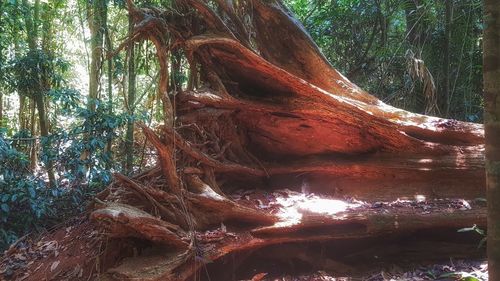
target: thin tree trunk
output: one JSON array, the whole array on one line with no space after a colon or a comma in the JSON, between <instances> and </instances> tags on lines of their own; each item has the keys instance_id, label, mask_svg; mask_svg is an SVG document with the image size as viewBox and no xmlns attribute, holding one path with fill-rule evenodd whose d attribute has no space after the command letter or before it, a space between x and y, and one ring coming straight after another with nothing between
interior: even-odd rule
<instances>
[{"instance_id":1,"label":"thin tree trunk","mask_svg":"<svg viewBox=\"0 0 500 281\"><path fill-rule=\"evenodd\" d=\"M18 122L19 130L21 131L26 129L27 128L26 121L27 120L26 113L27 115L26 106L26 97L24 93L20 92L18 93L19 99ZM14 45L14 54L16 58L19 58L20 54L20 50L19 45L18 38L16 35Z\"/></svg>"},{"instance_id":2,"label":"thin tree trunk","mask_svg":"<svg viewBox=\"0 0 500 281\"><path fill-rule=\"evenodd\" d=\"M113 88L112 90L113 84L113 59L110 55L107 60L107 78L108 82L107 87L108 109L108 114L111 116L113 113ZM108 16L106 12L105 23L105 39L107 52L111 52L113 48L111 38L109 33L108 20ZM112 145L113 139L109 136L106 149L109 154L110 159L106 165L108 169L111 168L112 158L113 160Z\"/></svg>"},{"instance_id":3,"label":"thin tree trunk","mask_svg":"<svg viewBox=\"0 0 500 281\"><path fill-rule=\"evenodd\" d=\"M422 12L420 10L421 0L407 0L405 3L406 28L407 39L412 45L416 47L416 54L419 58L421 56L421 52L420 47L422 43L423 31L422 32L421 16Z\"/></svg>"},{"instance_id":4,"label":"thin tree trunk","mask_svg":"<svg viewBox=\"0 0 500 281\"><path fill-rule=\"evenodd\" d=\"M127 122L127 126L125 142L126 162L126 169L127 174L131 174L133 170L134 138L134 124L133 117L135 104L136 90L136 80L135 57L135 52L134 43L132 42L128 48L128 88L127 107L129 115L129 118ZM132 34L133 32L133 26L134 24L132 18L129 18L129 33Z\"/></svg>"},{"instance_id":5,"label":"thin tree trunk","mask_svg":"<svg viewBox=\"0 0 500 281\"><path fill-rule=\"evenodd\" d=\"M0 128L3 127L3 89L4 88L0 87ZM2 25L4 21L3 16L3 5L4 4L0 3L0 32L5 32L5 31ZM4 61L5 59L4 55L3 57L3 53L4 47L3 49L3 44L0 43L0 60ZM0 70L0 77L3 77L2 70Z\"/></svg>"},{"instance_id":6,"label":"thin tree trunk","mask_svg":"<svg viewBox=\"0 0 500 281\"><path fill-rule=\"evenodd\" d=\"M484 22L485 24L483 48L483 68L485 111L484 117L485 123L486 165L486 178L488 209L488 228L487 247L489 280L500 280L500 175L500 1L496 0L484 0Z\"/></svg>"},{"instance_id":7,"label":"thin tree trunk","mask_svg":"<svg viewBox=\"0 0 500 281\"><path fill-rule=\"evenodd\" d=\"M27 128L26 123L27 118L26 117L26 112L27 114L26 107L26 97L21 93L19 93L19 110L18 114L19 118L19 131L24 130Z\"/></svg>"},{"instance_id":8,"label":"thin tree trunk","mask_svg":"<svg viewBox=\"0 0 500 281\"><path fill-rule=\"evenodd\" d=\"M404 3L405 10L406 32L406 38L410 46L410 50L414 53L416 59L421 59L421 42L422 34L421 13L421 9L418 8L420 4L421 0L406 0ZM421 105L417 98L418 95L414 94L409 94L406 98L404 102L407 104L406 107L415 110L426 107ZM412 92L418 92L422 87L418 87L412 90Z\"/></svg>"},{"instance_id":9,"label":"thin tree trunk","mask_svg":"<svg viewBox=\"0 0 500 281\"><path fill-rule=\"evenodd\" d=\"M30 50L34 50L37 48L38 30L38 26L40 6L40 0L36 0L33 7L33 15L30 11L30 6L27 0L23 0L24 14L26 29L28 45Z\"/></svg>"},{"instance_id":10,"label":"thin tree trunk","mask_svg":"<svg viewBox=\"0 0 500 281\"><path fill-rule=\"evenodd\" d=\"M36 135L35 126L35 110L38 110L38 118L41 137L49 137L49 126L45 106L44 97L46 93L50 88L50 82L43 71L35 74L38 75L39 84L34 86L26 93L30 98L31 123L30 125L32 136ZM25 9L25 20L28 44L30 53L34 55L38 50L39 46L38 45L38 27L40 19L40 11L41 7L40 0L36 0L32 9L27 1L23 0L23 4ZM52 18L50 14L50 10L45 10L43 17L43 44L42 49L45 53L49 53L49 47L52 36L51 22ZM53 167L53 161L49 159L47 162L47 170L49 185L52 187L56 185ZM31 163L33 169L36 165L37 157L36 144L35 142L31 149ZM43 144L42 148L45 153L48 153L47 144Z\"/></svg>"},{"instance_id":11,"label":"thin tree trunk","mask_svg":"<svg viewBox=\"0 0 500 281\"><path fill-rule=\"evenodd\" d=\"M89 28L91 33L91 56L89 80L88 108L92 111L94 111L96 107L95 103L99 95L99 85L103 60L102 58L102 54L104 38L104 32L105 28L104 23L104 17L107 13L106 1L102 0L97 0L89 2L87 8Z\"/></svg>"},{"instance_id":12,"label":"thin tree trunk","mask_svg":"<svg viewBox=\"0 0 500 281\"><path fill-rule=\"evenodd\" d=\"M451 53L450 46L451 34L453 11L453 0L446 0L445 25L445 33L444 60L443 65L444 71L444 95L446 104L445 105L445 117L449 117L450 105L451 101L450 84L450 66L451 60L450 62Z\"/></svg>"},{"instance_id":13,"label":"thin tree trunk","mask_svg":"<svg viewBox=\"0 0 500 281\"><path fill-rule=\"evenodd\" d=\"M37 95L35 98L36 105L38 112L40 131L40 135L43 137L48 137L49 135L47 116L45 110L44 95ZM47 162L47 171L49 183L49 187L56 187L56 182L54 172L53 162L50 158ZM44 143L46 144L42 144L42 150L46 153L50 154L50 150L49 143Z\"/></svg>"},{"instance_id":14,"label":"thin tree trunk","mask_svg":"<svg viewBox=\"0 0 500 281\"><path fill-rule=\"evenodd\" d=\"M3 117L4 119L3 113L4 109L3 108L3 93L1 89L0 90L0 128L3 127Z\"/></svg>"},{"instance_id":15,"label":"thin tree trunk","mask_svg":"<svg viewBox=\"0 0 500 281\"><path fill-rule=\"evenodd\" d=\"M103 51L104 35L106 27L105 22L107 11L107 5L105 0L96 0L92 1L88 1L86 6L88 26L91 34L90 43L91 48L90 53L89 82L89 88L87 102L87 109L94 113L96 109L96 103L100 95L100 81L103 62ZM86 148L82 153L80 157L81 160L87 160L91 152ZM89 142L90 136L90 129L84 136L84 142ZM86 169L90 169L90 164L87 164Z\"/></svg>"},{"instance_id":16,"label":"thin tree trunk","mask_svg":"<svg viewBox=\"0 0 500 281\"><path fill-rule=\"evenodd\" d=\"M29 123L26 125L30 127L30 132L31 136L36 136L37 134L35 119L35 113L36 107L35 103L33 99L29 99L28 101L29 111L30 116ZM34 140L30 147L30 151L31 169L35 171L37 164L38 160L37 156L38 150L38 143Z\"/></svg>"}]
</instances>

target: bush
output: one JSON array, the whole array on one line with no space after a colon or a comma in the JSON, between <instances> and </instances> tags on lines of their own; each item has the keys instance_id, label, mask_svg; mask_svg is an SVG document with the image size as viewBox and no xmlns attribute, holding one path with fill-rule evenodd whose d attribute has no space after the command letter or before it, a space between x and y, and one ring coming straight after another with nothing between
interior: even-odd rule
<instances>
[{"instance_id":1,"label":"bush","mask_svg":"<svg viewBox=\"0 0 500 281\"><path fill-rule=\"evenodd\" d=\"M21 236L29 232L52 225L80 212L85 206L88 200L110 183L112 171L121 169L113 160L107 146L109 140L117 138L116 131L125 124L127 117L110 114L106 107L98 104L95 111L91 111L85 108L73 108L73 115L76 111L77 120L70 130L59 129L55 128L53 134L47 137L38 138L32 138L29 132L23 131L18 132L8 139L0 131L0 189L0 250L4 249ZM49 161L53 162L58 183L52 188L48 184L44 167ZM31 166L30 152L34 147L37 151L36 160L42 167L35 168Z\"/></svg>"},{"instance_id":2,"label":"bush","mask_svg":"<svg viewBox=\"0 0 500 281\"><path fill-rule=\"evenodd\" d=\"M55 198L60 193L57 188L51 190L47 189L44 180L40 177L33 174L30 168L30 160L28 156L12 147L12 145L0 136L0 159L4 160L0 162L0 249L4 248L17 239L19 235L39 226L41 221L46 217L53 214L52 204Z\"/></svg>"}]
</instances>

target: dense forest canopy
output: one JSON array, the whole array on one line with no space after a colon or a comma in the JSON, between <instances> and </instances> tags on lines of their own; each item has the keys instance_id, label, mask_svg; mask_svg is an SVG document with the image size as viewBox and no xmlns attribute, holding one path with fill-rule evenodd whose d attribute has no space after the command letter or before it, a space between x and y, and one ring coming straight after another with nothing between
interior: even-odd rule
<instances>
[{"instance_id":1,"label":"dense forest canopy","mask_svg":"<svg viewBox=\"0 0 500 281\"><path fill-rule=\"evenodd\" d=\"M481 65L482 53L481 37L482 31L482 1L439 1L411 0L405 1L395 0L393 1L289 1L290 5L332 64L360 87L375 95L389 104L415 112L427 113L438 116L476 122L482 121L482 105L481 101L482 71Z\"/></svg>"},{"instance_id":2,"label":"dense forest canopy","mask_svg":"<svg viewBox=\"0 0 500 281\"><path fill-rule=\"evenodd\" d=\"M244 1L237 5L198 1L140 1L70 0L8 0L0 2L0 171L0 250L26 233L48 227L85 209L89 200L97 194L96 204L108 206L92 213L93 219L107 221L110 212L127 210L137 215L134 230L154 241L140 226L140 218L162 225L171 246L186 249L185 230L203 230L228 218L266 225L276 222L276 218L228 199L226 187L244 175L253 184L272 185L272 181L289 174L305 185L323 175L335 176L338 184L349 183L361 192L369 192L366 183L384 189L392 182L413 181L405 189L424 189L430 194L437 192L426 184L438 177L444 194L451 194L453 186L459 185L461 194L478 195L483 184L473 184L483 176L483 136L479 125L412 114L383 104L426 115L472 122L482 122L482 3L478 0L430 1L426 0L324 1L286 0L283 5L257 1L255 7ZM130 200L119 191L120 184L149 199L161 220L131 207L105 205L100 199ZM177 209L184 205L183 199L202 207L189 216ZM271 25L290 24L293 32L280 34L282 41L272 39L280 30L273 30ZM270 236L279 230L264 227L250 232ZM169 187L159 191L144 185L144 178L155 178L145 182ZM472 221L481 215L474 213L455 222ZM297 46L304 47L304 53L289 49ZM161 205L155 195L170 203ZM355 170L353 181L346 175ZM212 208L233 211L228 214ZM368 119L366 127L358 125Z\"/></svg>"}]
</instances>

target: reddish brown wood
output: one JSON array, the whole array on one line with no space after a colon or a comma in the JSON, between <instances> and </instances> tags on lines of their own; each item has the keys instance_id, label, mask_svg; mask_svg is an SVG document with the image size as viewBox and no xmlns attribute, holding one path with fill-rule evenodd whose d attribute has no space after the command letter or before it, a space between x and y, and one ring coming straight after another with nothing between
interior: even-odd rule
<instances>
[{"instance_id":1,"label":"reddish brown wood","mask_svg":"<svg viewBox=\"0 0 500 281\"><path fill-rule=\"evenodd\" d=\"M102 233L119 244L131 243L135 254L126 251L102 268L101 280L189 280L206 264L236 252L248 252L268 245L376 237L390 234L396 236L429 229L452 229L485 224L485 207L464 203L463 210L453 206L459 198L472 199L484 196L484 138L482 125L415 114L388 105L360 89L330 65L300 24L278 0L224 1L178 0L171 11L155 8L139 9L129 0L129 12L136 22L134 34L120 48L135 40L151 40L155 45L160 68L159 93L164 103L165 125L159 134L142 125L147 141L158 151L158 167L133 178L116 175L116 181L100 194L90 217L100 224ZM168 59L172 50L182 52L193 69L189 90L169 93ZM313 210L286 201L296 195L303 204L333 203L331 196L341 200L365 199L361 207L330 213L325 210ZM380 208L374 205L379 200L386 200L384 207L399 199L415 199L415 195L426 200L441 199L450 206L440 205L429 212L416 202L400 207ZM298 216L295 221L284 217L282 213L290 209ZM277 191L285 187L296 191Z\"/></svg>"}]
</instances>

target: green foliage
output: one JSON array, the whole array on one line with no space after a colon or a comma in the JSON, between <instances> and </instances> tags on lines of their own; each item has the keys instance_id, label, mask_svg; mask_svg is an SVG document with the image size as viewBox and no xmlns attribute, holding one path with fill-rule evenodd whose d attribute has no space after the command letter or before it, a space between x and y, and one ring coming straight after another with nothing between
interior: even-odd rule
<instances>
[{"instance_id":1,"label":"green foliage","mask_svg":"<svg viewBox=\"0 0 500 281\"><path fill-rule=\"evenodd\" d=\"M76 109L77 116L83 121L78 125L67 133L62 130L57 134L52 136L47 141L53 143L57 142L61 144L57 148L60 153L51 159L58 162L63 173L61 176L71 182L84 180L89 183L89 186L102 185L109 183L110 179L110 171L106 168L114 166L111 157L110 151L106 151L106 145L109 140L117 137L116 130L125 124L126 120L126 116L109 114L107 106L96 101L97 106L95 111L90 110L85 107ZM82 153L86 153L86 157L82 157Z\"/></svg>"},{"instance_id":2,"label":"green foliage","mask_svg":"<svg viewBox=\"0 0 500 281\"><path fill-rule=\"evenodd\" d=\"M453 278L453 280L464 281L479 281L481 280L471 274L464 272L450 272L448 273L442 274L438 276L436 276L430 275L431 278L439 280L442 279L446 279Z\"/></svg>"},{"instance_id":3,"label":"green foliage","mask_svg":"<svg viewBox=\"0 0 500 281\"><path fill-rule=\"evenodd\" d=\"M457 230L457 232L472 232L476 233L481 236L481 239L478 245L478 248L480 248L484 246L487 240L487 237L485 231L477 226L478 225L473 225L472 227L464 228Z\"/></svg>"},{"instance_id":4,"label":"green foliage","mask_svg":"<svg viewBox=\"0 0 500 281\"><path fill-rule=\"evenodd\" d=\"M64 79L63 74L68 71L69 65L65 60L39 49L33 51L29 51L25 56L15 59L12 63L11 72L12 70L12 80L9 81L12 88L18 90L20 93L25 94L32 98L36 95L44 94L52 88L58 88L63 86ZM32 89L39 89L43 92L36 92Z\"/></svg>"},{"instance_id":5,"label":"green foliage","mask_svg":"<svg viewBox=\"0 0 500 281\"><path fill-rule=\"evenodd\" d=\"M0 135L0 171L0 248L4 248L15 240L18 236L35 226L39 225L46 217L54 214L51 207L55 199L59 194L60 190L56 189L50 190L46 188L44 180L32 172L29 167L30 161L27 155L17 150L7 141Z\"/></svg>"},{"instance_id":6,"label":"green foliage","mask_svg":"<svg viewBox=\"0 0 500 281\"><path fill-rule=\"evenodd\" d=\"M366 1L349 0L335 1L313 0L286 0L286 2L297 15L330 62L351 80L385 102L411 111L424 113L426 102L422 82L412 78L408 63L408 55L410 51L423 62L430 72L436 85L438 106L441 110L440 116L454 118L467 121L480 122L482 118L482 50L481 44L482 22L482 4L480 0L454 0L450 44L450 73L444 73L445 41L445 1L420 0L420 6L415 6L416 1L402 0L388 0ZM444 94L445 76L450 78L451 95L450 100L450 111L447 116L444 111L447 101ZM413 41L416 32L420 37Z\"/></svg>"},{"instance_id":7,"label":"green foliage","mask_svg":"<svg viewBox=\"0 0 500 281\"><path fill-rule=\"evenodd\" d=\"M124 170L123 137L127 121L150 120L149 114L161 119L162 115L154 115L161 106L155 98L155 83L158 66L154 59L155 51L153 44L138 44L138 55L135 63L139 77L137 88L141 94L134 104L136 114L130 115L124 106L127 96L119 93L126 90L121 81L125 80L128 67L124 51L112 58L111 80L112 98L108 97L107 81L100 80L100 93L97 100L88 101L83 83L88 78L82 76L88 66L86 45L91 42L82 30L88 24L85 10L89 1L56 1L17 1L0 1L0 92L3 96L3 118L5 122L0 123L0 221L0 251L16 238L41 227L45 227L80 211L86 206L85 202L111 181L111 173ZM121 0L105 1L108 6L107 30L112 41L126 36L128 19L124 7L126 1ZM49 187L47 179L49 165L55 176L55 186ZM48 136L41 136L41 126L39 121L45 115ZM88 108L88 102L95 103L95 109ZM184 81L185 77L176 73L178 79ZM41 103L45 112L40 114ZM140 158L136 157L132 163L137 163ZM101 68L101 75L108 72ZM142 105L146 100L148 107ZM148 3L139 1L139 5ZM156 4L160 1L149 1Z\"/></svg>"},{"instance_id":8,"label":"green foliage","mask_svg":"<svg viewBox=\"0 0 500 281\"><path fill-rule=\"evenodd\" d=\"M53 221L59 221L63 218L82 210L85 206L86 201L110 183L112 170L121 169L113 160L106 146L110 138L117 138L117 130L123 127L128 117L124 115L116 115L110 114L106 105L97 102L96 110L92 111L84 107L80 107L77 102L80 98L77 92L70 90L49 92L55 103L60 104L66 114L77 116L74 125L69 131L62 128L55 128L52 135L38 139L34 138L26 131L20 131L11 138L5 138L5 131L0 137L0 194L0 249L4 248L24 233L46 225ZM28 154L38 141L41 146L49 148L40 151L38 159L41 163L46 165L50 159L56 166L56 172L58 176L57 186L51 188L47 185L44 170L38 170L35 174L30 166L31 160Z\"/></svg>"}]
</instances>

